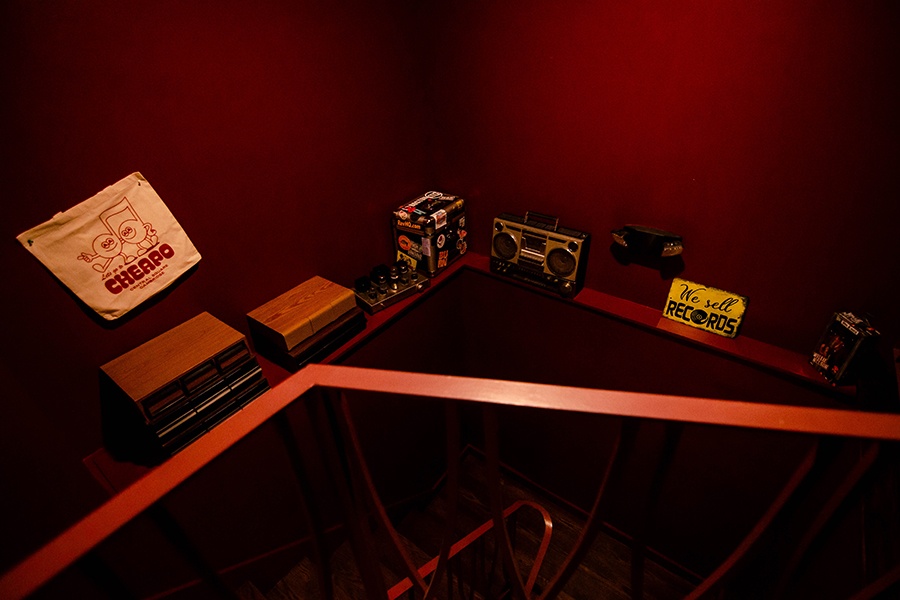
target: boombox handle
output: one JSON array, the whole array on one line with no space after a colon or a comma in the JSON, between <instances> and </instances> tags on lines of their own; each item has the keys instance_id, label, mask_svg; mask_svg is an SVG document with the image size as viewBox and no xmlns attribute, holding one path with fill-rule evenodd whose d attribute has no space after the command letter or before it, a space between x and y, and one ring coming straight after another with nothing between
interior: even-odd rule
<instances>
[{"instance_id":1,"label":"boombox handle","mask_svg":"<svg viewBox=\"0 0 900 600\"><path fill-rule=\"evenodd\" d=\"M546 221L549 225L552 221L553 231L557 231L558 227L559 218L543 214L526 211L525 218L526 223L531 220L535 217L539 220Z\"/></svg>"}]
</instances>

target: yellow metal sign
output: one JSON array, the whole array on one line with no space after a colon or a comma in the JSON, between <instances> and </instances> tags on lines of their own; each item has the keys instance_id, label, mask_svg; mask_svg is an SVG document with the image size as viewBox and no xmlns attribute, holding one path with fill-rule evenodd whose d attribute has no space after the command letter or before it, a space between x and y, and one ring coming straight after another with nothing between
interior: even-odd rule
<instances>
[{"instance_id":1,"label":"yellow metal sign","mask_svg":"<svg viewBox=\"0 0 900 600\"><path fill-rule=\"evenodd\" d=\"M734 338L738 333L749 299L733 293L677 278L672 283L663 316L675 321L725 337Z\"/></svg>"}]
</instances>

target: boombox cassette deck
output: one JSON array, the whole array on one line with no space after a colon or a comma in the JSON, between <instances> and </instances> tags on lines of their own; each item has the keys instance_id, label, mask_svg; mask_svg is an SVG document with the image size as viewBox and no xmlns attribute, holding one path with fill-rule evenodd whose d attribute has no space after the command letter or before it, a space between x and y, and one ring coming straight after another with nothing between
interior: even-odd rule
<instances>
[{"instance_id":1,"label":"boombox cassette deck","mask_svg":"<svg viewBox=\"0 0 900 600\"><path fill-rule=\"evenodd\" d=\"M579 292L584 285L591 235L585 232L559 227L557 218L529 212L523 217L505 213L494 219L490 266L491 271L559 294L569 299Z\"/></svg>"}]
</instances>

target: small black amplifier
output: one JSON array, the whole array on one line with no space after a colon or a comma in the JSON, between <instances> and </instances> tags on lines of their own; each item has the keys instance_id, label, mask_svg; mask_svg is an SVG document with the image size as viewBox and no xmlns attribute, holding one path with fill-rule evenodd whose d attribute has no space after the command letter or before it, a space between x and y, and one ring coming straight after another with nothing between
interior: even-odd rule
<instances>
[{"instance_id":1,"label":"small black amplifier","mask_svg":"<svg viewBox=\"0 0 900 600\"><path fill-rule=\"evenodd\" d=\"M490 267L492 271L557 293L564 297L572 297L583 288L587 267L587 262L591 236L587 233L559 227L557 218L529 212L523 217L504 213L494 219Z\"/></svg>"}]
</instances>

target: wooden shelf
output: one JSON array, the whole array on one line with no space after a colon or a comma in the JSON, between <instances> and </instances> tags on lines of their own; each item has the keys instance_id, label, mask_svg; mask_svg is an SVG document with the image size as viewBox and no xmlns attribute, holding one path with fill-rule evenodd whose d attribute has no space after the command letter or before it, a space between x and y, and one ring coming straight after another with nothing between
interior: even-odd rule
<instances>
[{"instance_id":1,"label":"wooden shelf","mask_svg":"<svg viewBox=\"0 0 900 600\"><path fill-rule=\"evenodd\" d=\"M556 298L560 300L660 335L677 339L710 352L725 355L808 384L852 396L856 391L855 386L842 386L836 389L827 382L809 365L807 356L742 336L735 338L725 338L677 323L662 317L662 311L591 289L584 289L575 298L566 300L547 292L491 273L488 257L470 252L451 264L447 269L432 279L432 285L421 292L372 315L367 314L365 328L318 362L325 364L338 362L365 341L394 324L416 305L432 295L437 294L463 270L469 269L529 290ZM87 456L83 461L94 477L112 494L120 490L147 472L147 467L117 462L102 448ZM256 357L269 384L275 387L292 373L257 353Z\"/></svg>"},{"instance_id":2,"label":"wooden shelf","mask_svg":"<svg viewBox=\"0 0 900 600\"><path fill-rule=\"evenodd\" d=\"M661 308L653 308L591 289L585 288L571 300L561 300L661 335L678 339L686 343L717 353L823 388L849 395L856 395L856 386L848 385L835 387L826 381L808 362L808 356L743 336L726 338L681 324L663 317ZM489 257L468 253L459 267L467 267L483 273L491 274ZM495 276L509 283L553 297L558 297L553 294L515 281Z\"/></svg>"}]
</instances>

